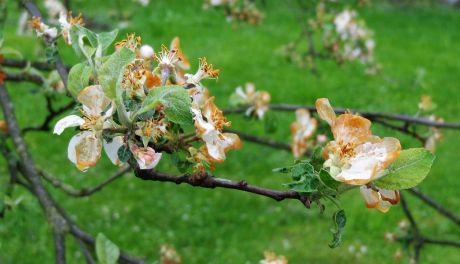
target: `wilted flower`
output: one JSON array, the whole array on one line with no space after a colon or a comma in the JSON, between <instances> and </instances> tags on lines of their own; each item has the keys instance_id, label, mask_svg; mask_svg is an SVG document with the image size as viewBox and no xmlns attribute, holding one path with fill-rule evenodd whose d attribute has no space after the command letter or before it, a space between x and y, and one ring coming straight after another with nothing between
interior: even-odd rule
<instances>
[{"instance_id":1,"label":"wilted flower","mask_svg":"<svg viewBox=\"0 0 460 264\"><path fill-rule=\"evenodd\" d=\"M269 251L265 251L264 254L264 259L259 262L261 264L288 264L288 260L282 255L277 256L274 252Z\"/></svg>"},{"instance_id":2,"label":"wilted flower","mask_svg":"<svg viewBox=\"0 0 460 264\"><path fill-rule=\"evenodd\" d=\"M256 91L254 83L246 83L244 92L241 86L237 87L235 92L231 98L232 104L250 106L246 111L246 115L250 116L254 114L260 119L262 119L266 112L269 108L270 100L271 102L271 97L269 93L265 91Z\"/></svg>"},{"instance_id":3,"label":"wilted flower","mask_svg":"<svg viewBox=\"0 0 460 264\"><path fill-rule=\"evenodd\" d=\"M153 169L158 164L161 159L162 155L162 153L157 153L153 148L149 147L140 147L135 144L130 144L130 149L139 166L140 169L144 170Z\"/></svg>"},{"instance_id":4,"label":"wilted flower","mask_svg":"<svg viewBox=\"0 0 460 264\"><path fill-rule=\"evenodd\" d=\"M203 146L198 149L191 147L188 149L189 155L187 158L188 161L194 164L193 169L194 172L204 172L206 167L210 167L211 170L214 170L214 166L210 159L205 146Z\"/></svg>"},{"instance_id":5,"label":"wilted flower","mask_svg":"<svg viewBox=\"0 0 460 264\"><path fill-rule=\"evenodd\" d=\"M83 26L84 24L83 18L82 18L81 14L76 17L72 16L71 12L69 12L68 16L66 12L61 12L58 20L61 28L61 33L64 39L65 43L69 44L67 45L72 45L72 41L70 35L70 31L72 26L76 24Z\"/></svg>"},{"instance_id":6,"label":"wilted flower","mask_svg":"<svg viewBox=\"0 0 460 264\"><path fill-rule=\"evenodd\" d=\"M199 67L196 73L192 75L193 74L185 74L185 79L186 84L198 86L200 86L200 82L204 79L217 79L220 71L219 69L215 69L213 68L213 64L208 64L206 58L200 58L199 61Z\"/></svg>"},{"instance_id":7,"label":"wilted flower","mask_svg":"<svg viewBox=\"0 0 460 264\"><path fill-rule=\"evenodd\" d=\"M164 136L167 132L167 126L164 120L160 119L148 118L147 120L143 121L137 123L138 127L135 131L135 134L141 137L144 147L148 147L147 146L150 140L152 140L155 142L160 138Z\"/></svg>"},{"instance_id":8,"label":"wilted flower","mask_svg":"<svg viewBox=\"0 0 460 264\"><path fill-rule=\"evenodd\" d=\"M90 167L95 165L101 155L101 151L103 143L102 136L103 129L109 125L105 121L112 116L114 109L112 102L104 93L100 85L94 85L87 87L80 92L77 99L82 105L83 118L76 115L72 115L65 117L57 122L54 129L54 134L60 135L66 128L79 126L83 131L74 136L71 140L68 147L68 157L80 170L85 171ZM116 151L119 149L110 149L110 151Z\"/></svg>"},{"instance_id":9,"label":"wilted flower","mask_svg":"<svg viewBox=\"0 0 460 264\"><path fill-rule=\"evenodd\" d=\"M293 154L296 159L300 158L307 150L309 146L309 140L314 133L316 129L317 124L317 120L311 117L309 111L305 109L297 109L296 112L296 121L291 124L292 146L291 145Z\"/></svg>"},{"instance_id":10,"label":"wilted flower","mask_svg":"<svg viewBox=\"0 0 460 264\"><path fill-rule=\"evenodd\" d=\"M316 100L316 106L319 116L324 120L329 123L334 137L334 141L329 142L325 148L324 153L326 160L324 165L330 169L330 173L336 180L350 184L357 185L363 185L378 178L381 174L400 154L401 146L398 139L387 137L382 139L373 135L370 129L371 123L368 119L352 114L342 114L337 118L328 100L324 98Z\"/></svg>"},{"instance_id":11,"label":"wilted flower","mask_svg":"<svg viewBox=\"0 0 460 264\"><path fill-rule=\"evenodd\" d=\"M191 109L195 116L194 116L196 131L197 135L206 143L206 149L209 156L213 162L222 162L226 159L225 153L233 149L240 147L241 143L239 138L236 134L230 133L223 133L224 126L230 126L230 124L223 115L221 110L214 104L214 97L210 97L205 103L201 111L199 109L193 108Z\"/></svg>"},{"instance_id":12,"label":"wilted flower","mask_svg":"<svg viewBox=\"0 0 460 264\"><path fill-rule=\"evenodd\" d=\"M169 245L162 245L160 251L161 259L161 263L164 264L181 264L182 262L180 255L177 252L175 248Z\"/></svg>"},{"instance_id":13,"label":"wilted flower","mask_svg":"<svg viewBox=\"0 0 460 264\"><path fill-rule=\"evenodd\" d=\"M421 98L419 104L418 102L418 107L421 112L428 112L433 110L438 106L432 101L432 97L428 95L425 95L421 96Z\"/></svg>"},{"instance_id":14,"label":"wilted flower","mask_svg":"<svg viewBox=\"0 0 460 264\"><path fill-rule=\"evenodd\" d=\"M30 23L33 29L35 29L36 32L38 37L43 37L47 39L51 39L52 40L56 38L58 33L56 28L52 27L50 27L42 22L40 17L33 17Z\"/></svg>"},{"instance_id":15,"label":"wilted flower","mask_svg":"<svg viewBox=\"0 0 460 264\"><path fill-rule=\"evenodd\" d=\"M45 0L44 3L44 5L48 13L48 18L55 21L56 18L62 13L66 13L67 11L65 7L60 1L56 0Z\"/></svg>"},{"instance_id":16,"label":"wilted flower","mask_svg":"<svg viewBox=\"0 0 460 264\"><path fill-rule=\"evenodd\" d=\"M391 207L391 205L399 204L400 196L399 191L395 190L387 190L381 189L377 187L369 187L363 184L360 188L361 193L366 203L366 208L375 208L384 213L388 211Z\"/></svg>"}]
</instances>

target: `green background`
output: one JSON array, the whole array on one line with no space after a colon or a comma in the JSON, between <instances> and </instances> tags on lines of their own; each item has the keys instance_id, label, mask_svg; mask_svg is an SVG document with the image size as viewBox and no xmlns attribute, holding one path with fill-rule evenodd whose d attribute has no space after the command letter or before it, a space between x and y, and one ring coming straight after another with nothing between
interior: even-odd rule
<instances>
[{"instance_id":1,"label":"green background","mask_svg":"<svg viewBox=\"0 0 460 264\"><path fill-rule=\"evenodd\" d=\"M257 89L270 91L273 103L313 104L318 97L328 97L334 106L373 111L415 114L420 95L431 95L439 107L436 113L449 121L459 121L460 45L460 11L442 6L397 6L381 3L359 10L361 16L374 31L377 44L375 57L384 67L381 76L366 76L362 65L351 63L339 66L331 62L318 62L319 78L287 61L274 53L280 46L296 38L300 29L288 6L281 1L269 1L264 9L265 19L260 26L227 23L221 10L202 11L201 1L153 1L147 9L128 1L121 1L124 14L132 15L128 26L117 39L131 31L142 35L143 43L153 45L157 51L162 43L168 44L174 36L181 36L183 48L196 70L199 57L206 56L221 72L218 82L205 81L220 107L228 106L228 98L237 86L250 81L255 83ZM216 189L212 190L157 182L145 182L129 175L88 198L70 198L58 190L50 190L80 225L94 235L101 232L126 251L153 261L159 258L159 246L166 243L175 246L186 263L258 263L266 249L284 255L293 263L394 263L393 254L400 246L384 240L384 231L393 231L404 216L399 205L386 214L366 209L358 189L344 194L341 203L347 214L348 220L341 247L333 250L328 247L333 205L326 203L326 212L321 216L317 208L307 210L297 201L276 202L266 198L232 190ZM50 263L54 259L51 232L36 201L24 190L18 187L13 198L23 200L0 221L0 263ZM67 145L73 133L69 130L59 137L48 133L30 133L25 136L38 167L46 169L61 180L78 187L93 186L116 170L105 157L91 170L82 174L67 159ZM293 160L291 154L244 142L243 149L230 152L226 162L216 167L215 176L246 181L262 186L281 189L281 184L290 180L285 175L271 173L272 168L290 164ZM454 211L460 207L458 196L460 164L458 160L460 144L459 132L446 130L437 151L437 158L430 174L419 188ZM33 84L7 83L22 126L39 124L46 114L44 98ZM460 239L460 232L458 228L419 201L406 195L423 232L433 238ZM15 36L17 19L19 12L15 3L9 3L10 12L5 30L5 45L19 49L27 59L42 58L43 50L35 36ZM254 122L238 116L228 116L235 129L274 138L289 143L289 125L294 119L294 113L270 114L277 119L277 132L265 135L262 122ZM117 26L115 1L73 1L74 10L83 12L85 16ZM458 251L452 248L427 245L422 254L423 263L458 263ZM417 147L418 143L402 134L374 125L374 134L399 137L404 148ZM75 242L69 236L67 255L70 263L80 263L84 261ZM70 48L60 42L60 52L67 64L77 61ZM360 257L349 252L349 246L367 246L367 253ZM158 169L177 173L165 157ZM7 178L6 165L1 160L0 177ZM64 105L68 100L63 95L58 97ZM408 262L408 255L405 251L402 262Z\"/></svg>"}]
</instances>

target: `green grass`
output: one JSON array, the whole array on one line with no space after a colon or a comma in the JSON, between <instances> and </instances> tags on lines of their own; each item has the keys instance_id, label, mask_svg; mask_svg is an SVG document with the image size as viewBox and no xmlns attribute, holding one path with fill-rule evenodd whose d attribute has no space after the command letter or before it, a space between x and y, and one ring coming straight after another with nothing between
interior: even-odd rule
<instances>
[{"instance_id":1,"label":"green grass","mask_svg":"<svg viewBox=\"0 0 460 264\"><path fill-rule=\"evenodd\" d=\"M124 9L135 14L124 34L133 31L141 34L144 42L159 48L161 43L168 43L176 35L181 37L183 47L196 68L198 57L205 56L222 71L219 82L206 82L219 106L228 106L228 97L237 86L251 80L258 88L272 93L272 101L312 105L317 97L329 97L333 105L359 109L414 114L421 94L430 94L439 105L438 114L449 121L459 120L460 46L460 12L437 6L429 8L402 8L379 4L360 12L374 32L377 42L376 57L384 67L382 76L366 77L360 65L347 64L340 67L330 62L319 63L319 78L275 55L274 51L297 36L298 26L286 5L269 0L264 23L259 28L243 24L236 26L226 23L221 12L201 10L201 1L153 1L149 9L133 6L129 0ZM154 182L144 182L130 175L88 198L74 199L52 189L53 194L81 226L94 235L101 231L123 249L152 261L158 258L160 244L174 244L186 263L257 263L265 249L287 256L291 263L394 263L393 254L399 246L383 240L384 231L392 231L404 216L399 205L386 214L366 209L358 191L351 191L342 196L342 205L347 212L348 220L342 247L333 250L328 247L333 206L328 203L325 215L320 215L316 208L307 210L297 201L277 202L250 194L229 190L217 189L211 190ZM22 198L23 202L0 221L0 263L49 263L53 261L51 233L36 200L19 187L14 193L14 198ZM105 157L87 173L79 173L66 158L67 145L72 133L68 132L59 137L46 133L29 133L26 138L34 158L39 166L48 170L62 180L77 187L90 186L100 181L116 170ZM217 176L238 180L243 179L258 185L276 188L288 180L285 176L271 173L272 168L292 163L292 155L245 142L243 149L231 152L227 161L214 170ZM460 207L458 193L460 164L457 160L460 138L456 131L445 131L444 140L439 146L434 168L420 188L456 212ZM9 87L22 125L39 124L45 115L44 100L33 86L10 83ZM423 230L432 237L460 240L460 232L458 228L416 200L407 197ZM5 32L7 46L14 46L32 60L42 52L36 38L14 36L17 10L10 14ZM458 263L458 250L427 245L422 254L423 263ZM76 10L101 21L109 19L108 4L75 2ZM276 114L278 130L268 136L288 142L289 134L288 124L294 119L293 114ZM263 135L263 125L235 116L228 116L236 129ZM403 135L376 125L373 130L380 135L400 137L404 148L417 146L416 142ZM74 241L68 237L68 263L82 263L83 259ZM368 246L368 252L359 259L348 252L348 247L358 243ZM71 50L63 46L62 54L66 63L76 62ZM422 85L413 85L417 74L422 68L426 73ZM161 163L160 169L176 172L165 158ZM6 177L6 168L2 162L0 177Z\"/></svg>"}]
</instances>

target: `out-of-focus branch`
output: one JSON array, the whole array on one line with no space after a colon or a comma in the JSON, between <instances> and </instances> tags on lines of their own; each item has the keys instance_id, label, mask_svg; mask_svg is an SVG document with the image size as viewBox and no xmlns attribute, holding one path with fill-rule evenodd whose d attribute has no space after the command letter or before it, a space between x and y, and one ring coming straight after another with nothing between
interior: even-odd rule
<instances>
[{"instance_id":1,"label":"out-of-focus branch","mask_svg":"<svg viewBox=\"0 0 460 264\"><path fill-rule=\"evenodd\" d=\"M398 114L379 112L360 111L360 110L340 108L334 108L334 111L339 114L350 112L358 114L373 121L380 122L377 120L383 120L381 119L396 121L407 122L407 123L420 125L439 128L454 129L460 129L460 123L456 123L442 122L434 121L426 118L422 118ZM316 106L304 105L278 104L273 104L269 106L271 110L280 111L295 111L298 109L306 109L312 112L316 112ZM247 107L241 107L239 108L226 109L222 111L226 114L241 114L247 112Z\"/></svg>"},{"instance_id":2,"label":"out-of-focus branch","mask_svg":"<svg viewBox=\"0 0 460 264\"><path fill-rule=\"evenodd\" d=\"M408 192L422 201L439 212L441 214L453 221L456 224L460 226L460 217L437 202L427 195L414 188L408 190Z\"/></svg>"},{"instance_id":3,"label":"out-of-focus branch","mask_svg":"<svg viewBox=\"0 0 460 264\"><path fill-rule=\"evenodd\" d=\"M72 101L67 104L56 110L55 111L52 105L52 101L50 97L46 97L48 114L45 118L45 120L40 124L42 125L31 127L27 127L23 129L23 133L26 133L32 131L49 131L50 129L50 124L54 118L63 113L71 109L76 105L75 101Z\"/></svg>"},{"instance_id":4,"label":"out-of-focus branch","mask_svg":"<svg viewBox=\"0 0 460 264\"><path fill-rule=\"evenodd\" d=\"M224 188L238 190L246 192L271 198L277 201L281 201L287 199L292 199L299 200L305 207L310 208L311 201L307 196L303 196L294 191L286 191L274 190L248 184L246 181L234 181L215 177L204 173L202 174L187 174L179 176L176 176L154 171L136 169L135 170L135 175L139 178L145 180L165 182L170 182L178 184L186 183L195 187L212 188Z\"/></svg>"},{"instance_id":5,"label":"out-of-focus branch","mask_svg":"<svg viewBox=\"0 0 460 264\"><path fill-rule=\"evenodd\" d=\"M0 64L5 67L18 68L22 69L27 67L30 66L36 69L43 71L51 71L56 69L56 66L52 64L44 62L31 61L14 59L4 58L2 63ZM69 71L71 67L68 65L64 67Z\"/></svg>"},{"instance_id":6,"label":"out-of-focus branch","mask_svg":"<svg viewBox=\"0 0 460 264\"><path fill-rule=\"evenodd\" d=\"M125 166L121 168L111 176L106 179L95 186L90 188L75 189L75 188L61 181L42 170L39 171L40 175L47 181L56 188L60 189L69 195L76 197L84 197L89 196L101 190L105 187L121 177L131 170L130 166Z\"/></svg>"},{"instance_id":7,"label":"out-of-focus branch","mask_svg":"<svg viewBox=\"0 0 460 264\"><path fill-rule=\"evenodd\" d=\"M238 131L230 129L225 129L225 132L233 133L238 135L241 139L261 145L264 145L275 149L279 149L289 151L291 151L291 146L288 144L271 139L258 137L253 135L248 134Z\"/></svg>"},{"instance_id":8,"label":"out-of-focus branch","mask_svg":"<svg viewBox=\"0 0 460 264\"><path fill-rule=\"evenodd\" d=\"M34 74L28 73L22 72L24 73L11 73L5 72L5 81L18 82L28 82L33 83L38 85L42 85L44 82L44 81L41 76Z\"/></svg>"}]
</instances>

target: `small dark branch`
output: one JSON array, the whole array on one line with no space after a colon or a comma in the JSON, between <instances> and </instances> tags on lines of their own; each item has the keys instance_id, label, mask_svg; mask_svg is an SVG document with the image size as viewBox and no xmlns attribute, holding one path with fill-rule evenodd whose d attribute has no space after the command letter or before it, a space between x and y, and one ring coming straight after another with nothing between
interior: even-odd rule
<instances>
[{"instance_id":1,"label":"small dark branch","mask_svg":"<svg viewBox=\"0 0 460 264\"><path fill-rule=\"evenodd\" d=\"M25 60L20 60L4 58L2 63L1 65L5 67L18 68L22 69L28 67L26 66L30 66L36 69L43 71L51 71L56 69L55 65L44 62L29 61ZM71 66L66 66L66 70L70 70Z\"/></svg>"},{"instance_id":2,"label":"small dark branch","mask_svg":"<svg viewBox=\"0 0 460 264\"><path fill-rule=\"evenodd\" d=\"M287 199L293 199L301 201L303 205L309 208L310 202L308 198L300 195L300 194L294 191L288 191L274 190L248 184L246 181L234 181L221 178L217 178L207 174L195 174L191 175L187 174L179 176L175 176L164 173L146 170L141 170L137 168L135 170L135 175L139 178L145 180L165 182L170 182L178 184L186 183L195 187L212 188L224 188L238 190L255 194L271 198L277 201L281 201Z\"/></svg>"},{"instance_id":3,"label":"small dark branch","mask_svg":"<svg viewBox=\"0 0 460 264\"><path fill-rule=\"evenodd\" d=\"M89 196L101 190L105 187L121 177L132 169L128 166L124 166L111 176L95 186L91 188L76 189L73 187L63 182L43 171L39 171L40 174L44 179L55 187L60 189L69 195L76 197L84 197Z\"/></svg>"},{"instance_id":4,"label":"small dark branch","mask_svg":"<svg viewBox=\"0 0 460 264\"><path fill-rule=\"evenodd\" d=\"M400 202L401 200L401 205L406 216L410 223L412 230L413 228L414 234L414 235L419 236L419 230L416 222L412 214L404 197L402 193L401 192Z\"/></svg>"},{"instance_id":5,"label":"small dark branch","mask_svg":"<svg viewBox=\"0 0 460 264\"><path fill-rule=\"evenodd\" d=\"M380 112L373 112L363 111L351 109L338 108L334 108L334 111L338 114L342 114L348 111L358 114L371 120L384 119L405 122L426 126L433 127L451 129L460 129L460 123L456 123L440 122L435 121L425 118L414 117L400 114L384 113ZM307 105L276 104L273 104L269 106L271 110L280 111L294 111L298 109L306 109L312 112L316 112L316 107ZM226 114L241 114L246 112L247 107L239 107L241 108L225 109L223 112Z\"/></svg>"},{"instance_id":6,"label":"small dark branch","mask_svg":"<svg viewBox=\"0 0 460 264\"><path fill-rule=\"evenodd\" d=\"M404 125L402 126L395 125L385 121L378 118L376 119L373 120L373 121L391 129L402 132L403 133L409 135L414 138L420 141L423 146L426 142L427 138L422 136L415 131L409 129L411 128Z\"/></svg>"},{"instance_id":7,"label":"small dark branch","mask_svg":"<svg viewBox=\"0 0 460 264\"><path fill-rule=\"evenodd\" d=\"M66 263L65 254L65 237L64 232L55 229L54 231L53 229L53 234L55 250L56 254L55 259L55 263L58 264L64 264Z\"/></svg>"},{"instance_id":8,"label":"small dark branch","mask_svg":"<svg viewBox=\"0 0 460 264\"><path fill-rule=\"evenodd\" d=\"M86 244L80 239L79 238L75 238L80 248L80 250L85 258L86 262L89 264L96 264L96 262L93 257L91 253L88 249Z\"/></svg>"},{"instance_id":9,"label":"small dark branch","mask_svg":"<svg viewBox=\"0 0 460 264\"><path fill-rule=\"evenodd\" d=\"M44 131L46 132L50 130L50 124L55 117L71 109L76 105L75 101L71 101L66 105L56 110L53 109L52 104L49 97L46 97L47 101L47 106L48 114L45 118L41 125L33 127L27 127L23 129L23 133L25 133L33 131Z\"/></svg>"},{"instance_id":10,"label":"small dark branch","mask_svg":"<svg viewBox=\"0 0 460 264\"><path fill-rule=\"evenodd\" d=\"M33 74L27 73L8 73L4 72L6 73L6 77L5 81L16 82L28 82L33 83L38 85L42 85L44 82L44 81L41 76Z\"/></svg>"},{"instance_id":11,"label":"small dark branch","mask_svg":"<svg viewBox=\"0 0 460 264\"><path fill-rule=\"evenodd\" d=\"M450 246L460 248L460 243L456 241L444 240L440 240L428 238L424 237L423 240L424 243L429 244L444 246Z\"/></svg>"},{"instance_id":12,"label":"small dark branch","mask_svg":"<svg viewBox=\"0 0 460 264\"><path fill-rule=\"evenodd\" d=\"M241 139L251 142L259 144L268 146L272 148L285 150L287 151L291 151L291 145L287 144L270 139L257 137L252 135L229 129L225 129L225 132L233 133L238 135Z\"/></svg>"},{"instance_id":13,"label":"small dark branch","mask_svg":"<svg viewBox=\"0 0 460 264\"><path fill-rule=\"evenodd\" d=\"M414 188L406 190L409 192L409 193L418 198L425 203L431 207L436 210L441 214L453 221L456 224L460 226L460 217L453 212L449 210L430 197L425 194Z\"/></svg>"}]
</instances>

